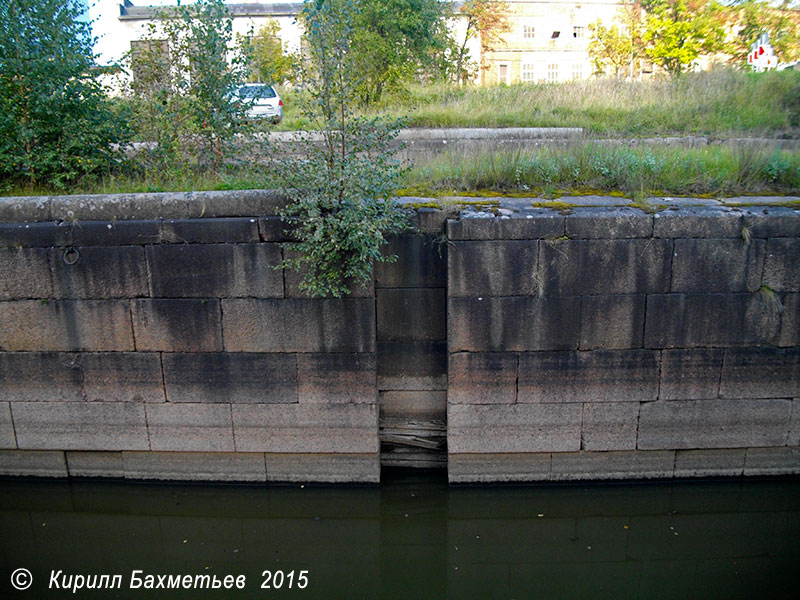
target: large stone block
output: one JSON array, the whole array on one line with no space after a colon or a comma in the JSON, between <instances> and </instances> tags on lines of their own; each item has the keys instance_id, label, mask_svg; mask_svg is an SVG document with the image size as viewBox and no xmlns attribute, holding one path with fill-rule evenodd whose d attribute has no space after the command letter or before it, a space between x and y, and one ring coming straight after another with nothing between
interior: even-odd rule
<instances>
[{"instance_id":1,"label":"large stone block","mask_svg":"<svg viewBox=\"0 0 800 600\"><path fill-rule=\"evenodd\" d=\"M0 348L7 351L133 351L134 347L128 302L120 300L73 300L41 301L26 300L22 301L0 302Z\"/></svg>"},{"instance_id":2,"label":"large stone block","mask_svg":"<svg viewBox=\"0 0 800 600\"><path fill-rule=\"evenodd\" d=\"M478 216L472 216L466 215L458 220L447 220L447 235L449 240L502 240L555 238L564 235L565 227L564 216L549 210L539 209L517 213L510 218L506 217L492 218L484 215Z\"/></svg>"},{"instance_id":3,"label":"large stone block","mask_svg":"<svg viewBox=\"0 0 800 600\"><path fill-rule=\"evenodd\" d=\"M55 235L53 245L62 247L69 246L83 247L98 246L116 246L139 245L159 243L161 236L161 221L156 219L142 220L135 220L125 219L106 221L77 221L69 220L58 223L54 231Z\"/></svg>"},{"instance_id":4,"label":"large stone block","mask_svg":"<svg viewBox=\"0 0 800 600\"><path fill-rule=\"evenodd\" d=\"M672 478L675 455L673 451L644 452L640 451L616 451L614 452L583 452L553 453L551 464L551 479L555 480L638 479Z\"/></svg>"},{"instance_id":5,"label":"large stone block","mask_svg":"<svg viewBox=\"0 0 800 600\"><path fill-rule=\"evenodd\" d=\"M580 328L580 296L561 298L504 297L500 298L450 298L448 302L448 338L451 352L466 351L478 352L487 351L564 350L578 348Z\"/></svg>"},{"instance_id":6,"label":"large stone block","mask_svg":"<svg viewBox=\"0 0 800 600\"><path fill-rule=\"evenodd\" d=\"M800 347L784 348L761 347L753 348L726 349L724 358L720 383L720 396L731 398L791 398L800 397Z\"/></svg>"},{"instance_id":7,"label":"large stone block","mask_svg":"<svg viewBox=\"0 0 800 600\"><path fill-rule=\"evenodd\" d=\"M448 459L448 477L450 483L481 483L531 481L546 481L550 479L550 473L551 453L496 453L494 454L449 454Z\"/></svg>"},{"instance_id":8,"label":"large stone block","mask_svg":"<svg viewBox=\"0 0 800 600\"><path fill-rule=\"evenodd\" d=\"M540 276L545 296L567 296L609 294L663 293L669 290L672 240L650 239L630 239L626 240L573 240L545 242L540 243Z\"/></svg>"},{"instance_id":9,"label":"large stone block","mask_svg":"<svg viewBox=\"0 0 800 600\"><path fill-rule=\"evenodd\" d=\"M166 400L164 390L160 356L156 353L137 352L133 353L113 352L115 353L85 353L80 355L79 360L83 375L83 383L85 398L90 401L129 401L162 402Z\"/></svg>"},{"instance_id":10,"label":"large stone block","mask_svg":"<svg viewBox=\"0 0 800 600\"><path fill-rule=\"evenodd\" d=\"M63 451L0 450L0 475L9 476L24 476L55 477L64 478L68 475Z\"/></svg>"},{"instance_id":11,"label":"large stone block","mask_svg":"<svg viewBox=\"0 0 800 600\"><path fill-rule=\"evenodd\" d=\"M702 293L733 292L756 292L761 286L761 277L765 251L765 241L755 239L747 243L743 240L703 239L675 239L671 288L673 292Z\"/></svg>"},{"instance_id":12,"label":"large stone block","mask_svg":"<svg viewBox=\"0 0 800 600\"><path fill-rule=\"evenodd\" d=\"M784 294L780 296L780 316L781 322L778 340L778 346L785 347L796 346L800 345L800 294L794 293L792 294Z\"/></svg>"},{"instance_id":13,"label":"large stone block","mask_svg":"<svg viewBox=\"0 0 800 600\"><path fill-rule=\"evenodd\" d=\"M211 403L296 403L298 399L297 366L295 354L231 353L166 353L162 356L167 399L172 402Z\"/></svg>"},{"instance_id":14,"label":"large stone block","mask_svg":"<svg viewBox=\"0 0 800 600\"><path fill-rule=\"evenodd\" d=\"M133 301L132 312L137 351L191 352L212 352L222 350L222 332L219 300L181 299L143 299Z\"/></svg>"},{"instance_id":15,"label":"large stone block","mask_svg":"<svg viewBox=\"0 0 800 600\"><path fill-rule=\"evenodd\" d=\"M742 209L743 219L743 226L747 228L752 237L766 238L783 237L800 237L800 210L784 207L748 207Z\"/></svg>"},{"instance_id":16,"label":"large stone block","mask_svg":"<svg viewBox=\"0 0 800 600\"><path fill-rule=\"evenodd\" d=\"M442 288L396 288L376 290L377 330L378 341L427 341L444 340L446 336L446 290Z\"/></svg>"},{"instance_id":17,"label":"large stone block","mask_svg":"<svg viewBox=\"0 0 800 600\"><path fill-rule=\"evenodd\" d=\"M279 244L179 244L172 245L148 246L147 253L153 296L158 297L196 297L200 298L225 297L283 297L283 276L282 271L274 268L281 263L281 250Z\"/></svg>"},{"instance_id":18,"label":"large stone block","mask_svg":"<svg viewBox=\"0 0 800 600\"><path fill-rule=\"evenodd\" d=\"M796 292L800 291L800 240L795 238L768 239L766 247L766 259L764 270L763 283L774 291L783 291Z\"/></svg>"},{"instance_id":19,"label":"large stone block","mask_svg":"<svg viewBox=\"0 0 800 600\"><path fill-rule=\"evenodd\" d=\"M258 219L259 233L261 241L268 242L283 242L290 241L291 237L290 232L292 228L291 224L284 223L280 217L276 216L266 216Z\"/></svg>"},{"instance_id":20,"label":"large stone block","mask_svg":"<svg viewBox=\"0 0 800 600\"><path fill-rule=\"evenodd\" d=\"M741 476L743 473L746 449L741 448L735 449L678 450L676 454L674 477L704 477Z\"/></svg>"},{"instance_id":21,"label":"large stone block","mask_svg":"<svg viewBox=\"0 0 800 600\"><path fill-rule=\"evenodd\" d=\"M174 219L164 220L162 228L162 242L185 244L243 243L260 241L258 219L251 217L228 217L224 218Z\"/></svg>"},{"instance_id":22,"label":"large stone block","mask_svg":"<svg viewBox=\"0 0 800 600\"><path fill-rule=\"evenodd\" d=\"M636 209L628 207L575 207L565 220L567 237L575 239L606 239L649 238L653 236L653 216Z\"/></svg>"},{"instance_id":23,"label":"large stone block","mask_svg":"<svg viewBox=\"0 0 800 600\"><path fill-rule=\"evenodd\" d=\"M518 386L518 402L533 403L605 402L636 402L656 400L658 390L658 353L650 350L598 350L587 352L548 352L526 353L520 355Z\"/></svg>"},{"instance_id":24,"label":"large stone block","mask_svg":"<svg viewBox=\"0 0 800 600\"><path fill-rule=\"evenodd\" d=\"M380 462L378 454L351 454L265 453L267 482L312 482L335 483L380 483Z\"/></svg>"},{"instance_id":25,"label":"large stone block","mask_svg":"<svg viewBox=\"0 0 800 600\"><path fill-rule=\"evenodd\" d=\"M410 421L422 421L439 420L444 421L446 418L447 392L443 391L384 391L379 394L380 419L404 419Z\"/></svg>"},{"instance_id":26,"label":"large stone block","mask_svg":"<svg viewBox=\"0 0 800 600\"><path fill-rule=\"evenodd\" d=\"M148 450L149 446L144 407L143 403L17 402L11 405L19 449L98 450Z\"/></svg>"},{"instance_id":27,"label":"large stone block","mask_svg":"<svg viewBox=\"0 0 800 600\"><path fill-rule=\"evenodd\" d=\"M465 353L450 354L448 376L448 404L511 404L516 402L518 354L512 353Z\"/></svg>"},{"instance_id":28,"label":"large stone block","mask_svg":"<svg viewBox=\"0 0 800 600\"><path fill-rule=\"evenodd\" d=\"M397 256L396 262L381 262L375 264L375 288L403 288L422 287L426 288L445 287L447 283L448 244L438 237L427 235L398 235L390 237L383 251L384 256Z\"/></svg>"},{"instance_id":29,"label":"large stone block","mask_svg":"<svg viewBox=\"0 0 800 600\"><path fill-rule=\"evenodd\" d=\"M581 404L546 404L504 405L449 405L448 407L448 450L450 454L473 453L495 453L560 452L577 451L580 447Z\"/></svg>"},{"instance_id":30,"label":"large stone block","mask_svg":"<svg viewBox=\"0 0 800 600\"><path fill-rule=\"evenodd\" d=\"M430 234L443 234L444 232L446 217L446 212L438 208L426 207L421 207L417 210L418 226L421 231Z\"/></svg>"},{"instance_id":31,"label":"large stone block","mask_svg":"<svg viewBox=\"0 0 800 600\"><path fill-rule=\"evenodd\" d=\"M234 299L222 301L225 338L225 350L232 352L375 352L375 309L374 300L370 298L345 298L341 299Z\"/></svg>"},{"instance_id":32,"label":"large stone block","mask_svg":"<svg viewBox=\"0 0 800 600\"><path fill-rule=\"evenodd\" d=\"M164 480L187 481L191 480L202 481L227 481L260 482L266 481L266 471L263 453L170 452L123 452L123 462L126 479Z\"/></svg>"},{"instance_id":33,"label":"large stone block","mask_svg":"<svg viewBox=\"0 0 800 600\"><path fill-rule=\"evenodd\" d=\"M0 222L0 248L15 248L42 247L46 248L54 245L56 238L57 224L52 222L43 222L39 223L29 222ZM3 199L0 199L0 211L2 211Z\"/></svg>"},{"instance_id":34,"label":"large stone block","mask_svg":"<svg viewBox=\"0 0 800 600\"><path fill-rule=\"evenodd\" d=\"M4 197L0 198L0 221L46 221L51 219L51 198L47 196L40 196L18 197Z\"/></svg>"},{"instance_id":35,"label":"large stone block","mask_svg":"<svg viewBox=\"0 0 800 600\"><path fill-rule=\"evenodd\" d=\"M58 401L85 401L83 386L83 374L81 355L72 353L32 352L0 352L0 379L3 383L0 387L0 400L7 401L39 402Z\"/></svg>"},{"instance_id":36,"label":"large stone block","mask_svg":"<svg viewBox=\"0 0 800 600\"><path fill-rule=\"evenodd\" d=\"M412 342L377 342L377 358L378 390L443 390L447 389L448 367L447 341L414 341Z\"/></svg>"},{"instance_id":37,"label":"large stone block","mask_svg":"<svg viewBox=\"0 0 800 600\"><path fill-rule=\"evenodd\" d=\"M720 376L722 365L723 350L719 348L698 348L694 349L663 350L661 357L659 400L676 400L709 399L718 397Z\"/></svg>"},{"instance_id":38,"label":"large stone block","mask_svg":"<svg viewBox=\"0 0 800 600\"><path fill-rule=\"evenodd\" d=\"M230 404L181 404L164 403L146 405L147 425L151 449L155 451L233 452L235 449Z\"/></svg>"},{"instance_id":39,"label":"large stone block","mask_svg":"<svg viewBox=\"0 0 800 600\"><path fill-rule=\"evenodd\" d=\"M681 207L678 211L662 211L654 215L654 238L736 238L742 239L742 213L726 207Z\"/></svg>"},{"instance_id":40,"label":"large stone block","mask_svg":"<svg viewBox=\"0 0 800 600\"><path fill-rule=\"evenodd\" d=\"M364 354L297 354L297 373L299 384L299 401L303 404L348 403L364 403L373 404L377 402L377 384L376 357L374 353Z\"/></svg>"},{"instance_id":41,"label":"large stone block","mask_svg":"<svg viewBox=\"0 0 800 600\"><path fill-rule=\"evenodd\" d=\"M793 401L792 414L790 422L790 428L787 443L790 446L800 446L800 399L794 399Z\"/></svg>"},{"instance_id":42,"label":"large stone block","mask_svg":"<svg viewBox=\"0 0 800 600\"><path fill-rule=\"evenodd\" d=\"M378 410L376 404L345 404L288 405L264 404L256 405L242 404L232 405L235 438L237 451L288 453L378 453Z\"/></svg>"},{"instance_id":43,"label":"large stone block","mask_svg":"<svg viewBox=\"0 0 800 600\"><path fill-rule=\"evenodd\" d=\"M584 350L591 349L625 349L642 347L645 312L645 295L600 295L598 296L582 296L581 301L581 319L580 348Z\"/></svg>"},{"instance_id":44,"label":"large stone block","mask_svg":"<svg viewBox=\"0 0 800 600\"><path fill-rule=\"evenodd\" d=\"M645 348L679 348L771 344L777 340L781 319L781 309L763 293L749 294L702 294L692 295L674 294L649 296L647 301L645 327Z\"/></svg>"},{"instance_id":45,"label":"large stone block","mask_svg":"<svg viewBox=\"0 0 800 600\"><path fill-rule=\"evenodd\" d=\"M0 449L16 449L17 447L13 422L11 416L10 407L7 401L0 403Z\"/></svg>"},{"instance_id":46,"label":"large stone block","mask_svg":"<svg viewBox=\"0 0 800 600\"><path fill-rule=\"evenodd\" d=\"M52 282L47 250L42 248L0 248L0 300L7 300L37 298L51 298L53 294Z\"/></svg>"},{"instance_id":47,"label":"large stone block","mask_svg":"<svg viewBox=\"0 0 800 600\"><path fill-rule=\"evenodd\" d=\"M82 451L66 451L66 459L68 472L70 477L99 477L124 478L124 471L121 451L100 452Z\"/></svg>"},{"instance_id":48,"label":"large stone block","mask_svg":"<svg viewBox=\"0 0 800 600\"><path fill-rule=\"evenodd\" d=\"M639 404L632 402L603 402L601 403L587 403L583 405L582 422L582 449L590 451L635 450L636 444L639 408Z\"/></svg>"},{"instance_id":49,"label":"large stone block","mask_svg":"<svg viewBox=\"0 0 800 600\"><path fill-rule=\"evenodd\" d=\"M144 249L140 246L101 247L82 247L71 250L56 248L50 250L50 259L53 275L54 292L57 298L128 298L149 296ZM74 264L67 264L75 260Z\"/></svg>"},{"instance_id":50,"label":"large stone block","mask_svg":"<svg viewBox=\"0 0 800 600\"><path fill-rule=\"evenodd\" d=\"M751 448L747 449L745 460L744 475L749 476L800 474L800 447L784 447L782 448Z\"/></svg>"},{"instance_id":51,"label":"large stone block","mask_svg":"<svg viewBox=\"0 0 800 600\"><path fill-rule=\"evenodd\" d=\"M504 241L479 241L453 242L449 249L448 262L448 294L452 297L499 296L536 296L540 288L537 269L538 245L537 241Z\"/></svg>"},{"instance_id":52,"label":"large stone block","mask_svg":"<svg viewBox=\"0 0 800 600\"><path fill-rule=\"evenodd\" d=\"M680 449L731 448L757 446L780 446L785 444L791 415L791 401L776 399L728 399L716 400L660 401L641 405L637 448L642 449Z\"/></svg>"}]
</instances>

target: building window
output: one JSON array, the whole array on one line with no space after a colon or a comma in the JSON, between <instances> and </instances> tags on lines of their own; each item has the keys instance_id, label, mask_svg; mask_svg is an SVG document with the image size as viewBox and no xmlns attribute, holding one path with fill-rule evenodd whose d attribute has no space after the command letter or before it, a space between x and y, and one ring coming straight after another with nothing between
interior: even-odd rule
<instances>
[{"instance_id":1,"label":"building window","mask_svg":"<svg viewBox=\"0 0 800 600\"><path fill-rule=\"evenodd\" d=\"M524 82L535 82L535 65L532 63L523 63L521 69L521 80Z\"/></svg>"},{"instance_id":2,"label":"building window","mask_svg":"<svg viewBox=\"0 0 800 600\"><path fill-rule=\"evenodd\" d=\"M558 64L550 63L552 64L548 64L548 70L547 83L556 83L559 81Z\"/></svg>"},{"instance_id":3,"label":"building window","mask_svg":"<svg viewBox=\"0 0 800 600\"><path fill-rule=\"evenodd\" d=\"M576 38L585 38L586 34L586 27L579 26L575 26L574 28L573 26L573 37Z\"/></svg>"},{"instance_id":4,"label":"building window","mask_svg":"<svg viewBox=\"0 0 800 600\"><path fill-rule=\"evenodd\" d=\"M526 39L533 39L535 36L535 30L534 26L530 25L523 25L523 38Z\"/></svg>"},{"instance_id":5,"label":"building window","mask_svg":"<svg viewBox=\"0 0 800 600\"><path fill-rule=\"evenodd\" d=\"M552 36L551 34L551 39L556 39L560 37L560 31L553 31Z\"/></svg>"},{"instance_id":6,"label":"building window","mask_svg":"<svg viewBox=\"0 0 800 600\"><path fill-rule=\"evenodd\" d=\"M499 63L498 66L498 84L509 84L509 63Z\"/></svg>"},{"instance_id":7,"label":"building window","mask_svg":"<svg viewBox=\"0 0 800 600\"><path fill-rule=\"evenodd\" d=\"M583 63L573 63L572 72L572 80L582 80L584 76L584 67Z\"/></svg>"},{"instance_id":8,"label":"building window","mask_svg":"<svg viewBox=\"0 0 800 600\"><path fill-rule=\"evenodd\" d=\"M167 40L134 40L130 41L131 49L131 70L133 78L133 89L138 94L163 89L169 85L169 48Z\"/></svg>"}]
</instances>

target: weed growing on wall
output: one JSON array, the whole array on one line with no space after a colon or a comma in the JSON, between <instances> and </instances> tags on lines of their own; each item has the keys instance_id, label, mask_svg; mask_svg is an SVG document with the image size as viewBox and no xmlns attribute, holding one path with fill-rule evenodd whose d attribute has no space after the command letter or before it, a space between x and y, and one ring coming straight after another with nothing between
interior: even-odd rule
<instances>
[{"instance_id":1,"label":"weed growing on wall","mask_svg":"<svg viewBox=\"0 0 800 600\"><path fill-rule=\"evenodd\" d=\"M392 199L392 194L403 171L389 143L397 136L400 123L377 118L369 119L354 116L361 81L356 59L351 51L357 3L351 0L330 0L319 2L308 0L303 7L302 17L306 26L310 67L303 77L308 90L304 109L306 118L316 126L319 135L301 134L300 155L287 157L276 165L284 190L290 201L280 216L291 226L296 243L291 244L294 258L287 259L282 266L303 271L302 290L315 297L340 297L348 293L351 283L366 286L371 279L373 262L393 259L380 253L385 235L405 228L406 214Z\"/></svg>"}]
</instances>

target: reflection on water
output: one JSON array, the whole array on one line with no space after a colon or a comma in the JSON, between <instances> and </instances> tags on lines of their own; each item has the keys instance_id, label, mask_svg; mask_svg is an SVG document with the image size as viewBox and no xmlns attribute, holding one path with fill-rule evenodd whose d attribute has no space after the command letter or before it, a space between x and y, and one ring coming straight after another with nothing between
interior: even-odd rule
<instances>
[{"instance_id":1,"label":"reflection on water","mask_svg":"<svg viewBox=\"0 0 800 600\"><path fill-rule=\"evenodd\" d=\"M772 598L797 580L800 558L800 479L623 484L449 488L440 475L399 473L387 478L381 487L268 487L0 480L0 597L157 598L457 599L476 598L526 599L531 598ZM128 581L133 568L156 574L246 574L247 589L222 591L128 590ZM46 591L51 569L78 574L123 573L123 589L79 592ZM308 571L309 585L305 590L261 590L261 574L263 570ZM12 590L9 575L18 567L27 567L34 575L34 586L25 593Z\"/></svg>"}]
</instances>

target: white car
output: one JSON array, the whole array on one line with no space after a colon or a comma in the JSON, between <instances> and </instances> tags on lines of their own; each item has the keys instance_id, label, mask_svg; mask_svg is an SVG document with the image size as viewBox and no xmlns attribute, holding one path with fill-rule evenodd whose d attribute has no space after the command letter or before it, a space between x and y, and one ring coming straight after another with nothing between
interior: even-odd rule
<instances>
[{"instance_id":1,"label":"white car","mask_svg":"<svg viewBox=\"0 0 800 600\"><path fill-rule=\"evenodd\" d=\"M256 119L267 118L276 124L282 120L283 112L283 104L282 100L272 85L259 83L250 83L239 88L236 93L237 97L247 102L252 102L251 106L246 113L247 118Z\"/></svg>"}]
</instances>

